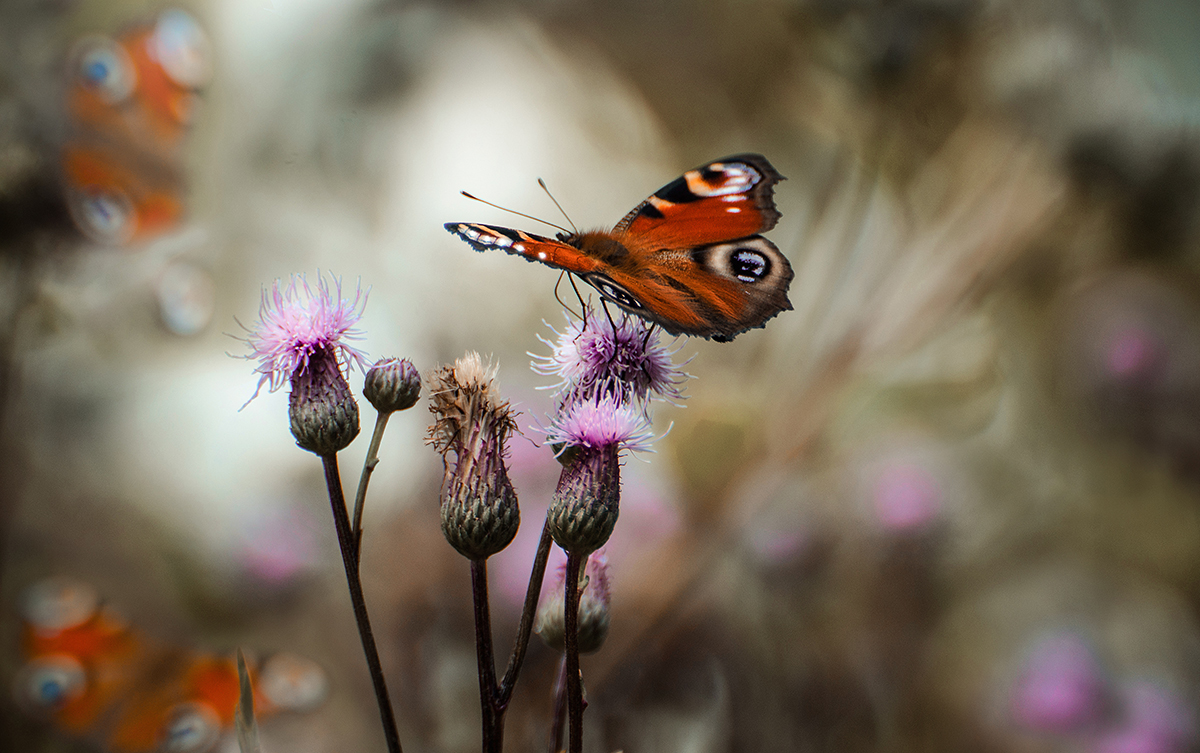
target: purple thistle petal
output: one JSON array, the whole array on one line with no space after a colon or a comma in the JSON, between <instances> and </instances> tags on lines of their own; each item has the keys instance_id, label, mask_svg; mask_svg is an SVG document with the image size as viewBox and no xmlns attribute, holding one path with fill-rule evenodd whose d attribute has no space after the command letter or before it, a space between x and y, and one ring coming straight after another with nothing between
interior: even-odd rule
<instances>
[{"instance_id":1,"label":"purple thistle petal","mask_svg":"<svg viewBox=\"0 0 1200 753\"><path fill-rule=\"evenodd\" d=\"M245 340L252 352L243 357L260 361L254 372L261 375L253 398L258 395L265 383L273 393L289 381L294 374L307 370L310 359L316 351L329 349L334 353L340 366L351 368L355 365L365 370L366 364L365 354L345 342L362 337L362 332L355 328L366 302L366 294L357 286L352 300L343 298L340 279L335 277L333 290L322 275L314 289L304 277L294 275L288 285L281 289L280 280L275 280L269 290L264 289L257 323L247 329L249 333Z\"/></svg>"},{"instance_id":2,"label":"purple thistle petal","mask_svg":"<svg viewBox=\"0 0 1200 753\"><path fill-rule=\"evenodd\" d=\"M548 440L552 443L586 447L593 449L616 447L633 451L650 451L654 436L646 414L629 404L622 404L614 394L565 404L546 431Z\"/></svg>"}]
</instances>

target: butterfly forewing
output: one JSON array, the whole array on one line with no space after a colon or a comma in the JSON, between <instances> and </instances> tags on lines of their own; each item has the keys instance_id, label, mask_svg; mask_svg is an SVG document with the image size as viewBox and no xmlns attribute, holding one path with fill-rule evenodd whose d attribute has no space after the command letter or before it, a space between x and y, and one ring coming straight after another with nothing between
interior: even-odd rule
<instances>
[{"instance_id":1,"label":"butterfly forewing","mask_svg":"<svg viewBox=\"0 0 1200 753\"><path fill-rule=\"evenodd\" d=\"M477 251L500 249L533 262L538 262L573 273L582 274L598 271L603 265L597 260L582 254L579 249L564 242L512 229L474 223L445 223L445 229L461 238Z\"/></svg>"},{"instance_id":2,"label":"butterfly forewing","mask_svg":"<svg viewBox=\"0 0 1200 753\"><path fill-rule=\"evenodd\" d=\"M615 227L613 233L629 247L668 248L685 248L750 236L772 229L780 216L773 202L773 186L784 178L760 155L744 154L725 158L691 170L660 189L625 216Z\"/></svg>"}]
</instances>

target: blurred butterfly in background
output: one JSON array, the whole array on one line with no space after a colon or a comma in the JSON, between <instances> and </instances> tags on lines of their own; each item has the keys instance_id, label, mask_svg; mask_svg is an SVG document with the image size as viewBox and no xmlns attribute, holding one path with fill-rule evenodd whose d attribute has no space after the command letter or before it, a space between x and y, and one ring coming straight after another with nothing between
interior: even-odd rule
<instances>
[{"instance_id":1,"label":"blurred butterfly in background","mask_svg":"<svg viewBox=\"0 0 1200 753\"><path fill-rule=\"evenodd\" d=\"M199 89L210 79L211 65L208 39L193 17L179 9L163 10L152 22L135 25L114 39L94 34L76 41L68 58L67 106L68 134L61 153L61 170L67 204L74 223L89 239L114 246L139 242L176 227L184 213L185 178L183 168L184 141L196 114Z\"/></svg>"},{"instance_id":2,"label":"blurred butterfly in background","mask_svg":"<svg viewBox=\"0 0 1200 753\"><path fill-rule=\"evenodd\" d=\"M670 182L628 213L611 231L563 232L552 239L508 228L472 223L447 223L444 227L480 252L496 248L578 275L606 300L661 327L671 334L705 337L724 342L749 329L762 326L781 311L792 309L786 293L794 275L789 262L772 242L758 234L772 229L780 217L773 200L773 185L784 179L761 154L740 154L705 164Z\"/></svg>"},{"instance_id":3,"label":"blurred butterfly in background","mask_svg":"<svg viewBox=\"0 0 1200 753\"><path fill-rule=\"evenodd\" d=\"M157 644L131 628L116 611L101 602L93 588L67 578L51 578L29 588L23 603L23 644L26 660L13 681L16 701L30 715L47 720L72 737L90 741L109 753L203 753L211 750L231 729L240 690L236 664L232 656L194 652ZM307 711L320 706L327 692L327 676L312 660L279 652L251 670L256 715L259 719L279 711Z\"/></svg>"}]
</instances>

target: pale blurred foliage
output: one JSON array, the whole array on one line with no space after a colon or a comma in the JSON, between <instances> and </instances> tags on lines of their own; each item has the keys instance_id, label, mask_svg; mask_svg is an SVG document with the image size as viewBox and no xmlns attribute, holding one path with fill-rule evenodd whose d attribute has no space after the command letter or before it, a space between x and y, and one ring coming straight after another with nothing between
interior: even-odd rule
<instances>
[{"instance_id":1,"label":"pale blurred foliage","mask_svg":"<svg viewBox=\"0 0 1200 753\"><path fill-rule=\"evenodd\" d=\"M90 579L148 630L186 644L305 651L330 668L335 692L314 716L265 722L266 751L382 750L381 737L340 574L317 462L292 445L281 391L243 406L255 383L236 336L269 279L322 270L372 289L363 324L369 354L410 357L423 372L470 349L497 355L504 393L532 418L550 409L525 355L560 317L552 271L499 254L477 254L442 230L443 221L488 221L542 232L536 224L460 197L459 189L554 222L562 220L534 181L541 176L580 227L607 225L682 170L729 153L761 150L788 179L776 189L783 220L770 235L796 268L791 311L728 344L684 342L692 380L686 407L657 409L658 453L627 462L622 517L609 551L614 593L610 642L584 661L590 751L1107 750L1104 735L1132 720L1115 689L1134 679L1156 683L1193 710L1200 695L1200 453L1200 296L1195 269L1200 231L1200 149L1195 139L1200 12L1189 1L1009 0L400 3L381 0L210 0L187 3L212 36L216 74L191 141L190 222L176 233L131 252L87 247L61 228L22 231L23 180L52 170L62 52L82 31L112 30L154 7L144 2L17 0L0 8L0 199L15 230L3 232L5 444L4 638L14 635L13 599L23 585L58 571ZM366 513L364 579L407 750L471 751L478 745L478 702L465 567L440 537L434 511L440 467L421 440L427 418L422 408L392 418ZM1110 685L1093 726L1060 735L1020 726L1008 712L1025 659L1040 636L1068 629L1087 638ZM519 436L511 453L526 526L493 567L497 651L506 656L537 529L558 468L547 452ZM211 325L194 337L171 336L157 321L154 282L179 259L209 271L216 285ZM543 749L555 656L535 644L506 725L512 749ZM6 711L6 728L53 751L67 745ZM1140 750L1182 751L1196 746L1194 712L1183 735ZM343 482L354 486L366 439L342 457ZM264 576L263 557L284 574Z\"/></svg>"}]
</instances>

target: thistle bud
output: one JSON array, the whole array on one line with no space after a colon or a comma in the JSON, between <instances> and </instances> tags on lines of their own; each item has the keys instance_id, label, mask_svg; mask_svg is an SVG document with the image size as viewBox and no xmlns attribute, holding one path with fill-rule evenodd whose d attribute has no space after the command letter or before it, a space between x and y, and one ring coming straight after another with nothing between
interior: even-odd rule
<instances>
[{"instance_id":1,"label":"thistle bud","mask_svg":"<svg viewBox=\"0 0 1200 753\"><path fill-rule=\"evenodd\" d=\"M292 375L289 402L290 429L300 447L321 456L332 455L349 445L359 433L359 419L358 406L340 369L336 355L330 348L320 348L311 354L306 368L298 370Z\"/></svg>"},{"instance_id":2,"label":"thistle bud","mask_svg":"<svg viewBox=\"0 0 1200 753\"><path fill-rule=\"evenodd\" d=\"M471 560L482 560L504 549L513 539L519 526L519 508L516 494L507 475L504 454L508 433L514 428L512 413L507 403L501 400L494 382L495 367L484 367L477 353L469 353L453 365L440 368L430 377L431 402L430 409L437 417L427 440L442 454L446 469L441 496L441 523L446 540L460 553Z\"/></svg>"},{"instance_id":3,"label":"thistle bud","mask_svg":"<svg viewBox=\"0 0 1200 753\"><path fill-rule=\"evenodd\" d=\"M576 447L576 457L563 469L547 513L547 519L552 539L564 550L580 555L587 555L604 545L613 531L619 512L620 488L618 448L615 444L596 448Z\"/></svg>"},{"instance_id":4,"label":"thistle bud","mask_svg":"<svg viewBox=\"0 0 1200 753\"><path fill-rule=\"evenodd\" d=\"M610 622L609 604L610 600L606 555L596 552L588 560L581 585L578 619L578 644L580 653L591 653L599 650L607 636ZM543 599L538 611L534 630L550 648L562 653L565 645L565 563L560 572L556 587Z\"/></svg>"},{"instance_id":5,"label":"thistle bud","mask_svg":"<svg viewBox=\"0 0 1200 753\"><path fill-rule=\"evenodd\" d=\"M389 357L379 361L366 372L363 394L380 413L389 413L410 408L418 401L421 387L421 381L418 372L409 360Z\"/></svg>"}]
</instances>

